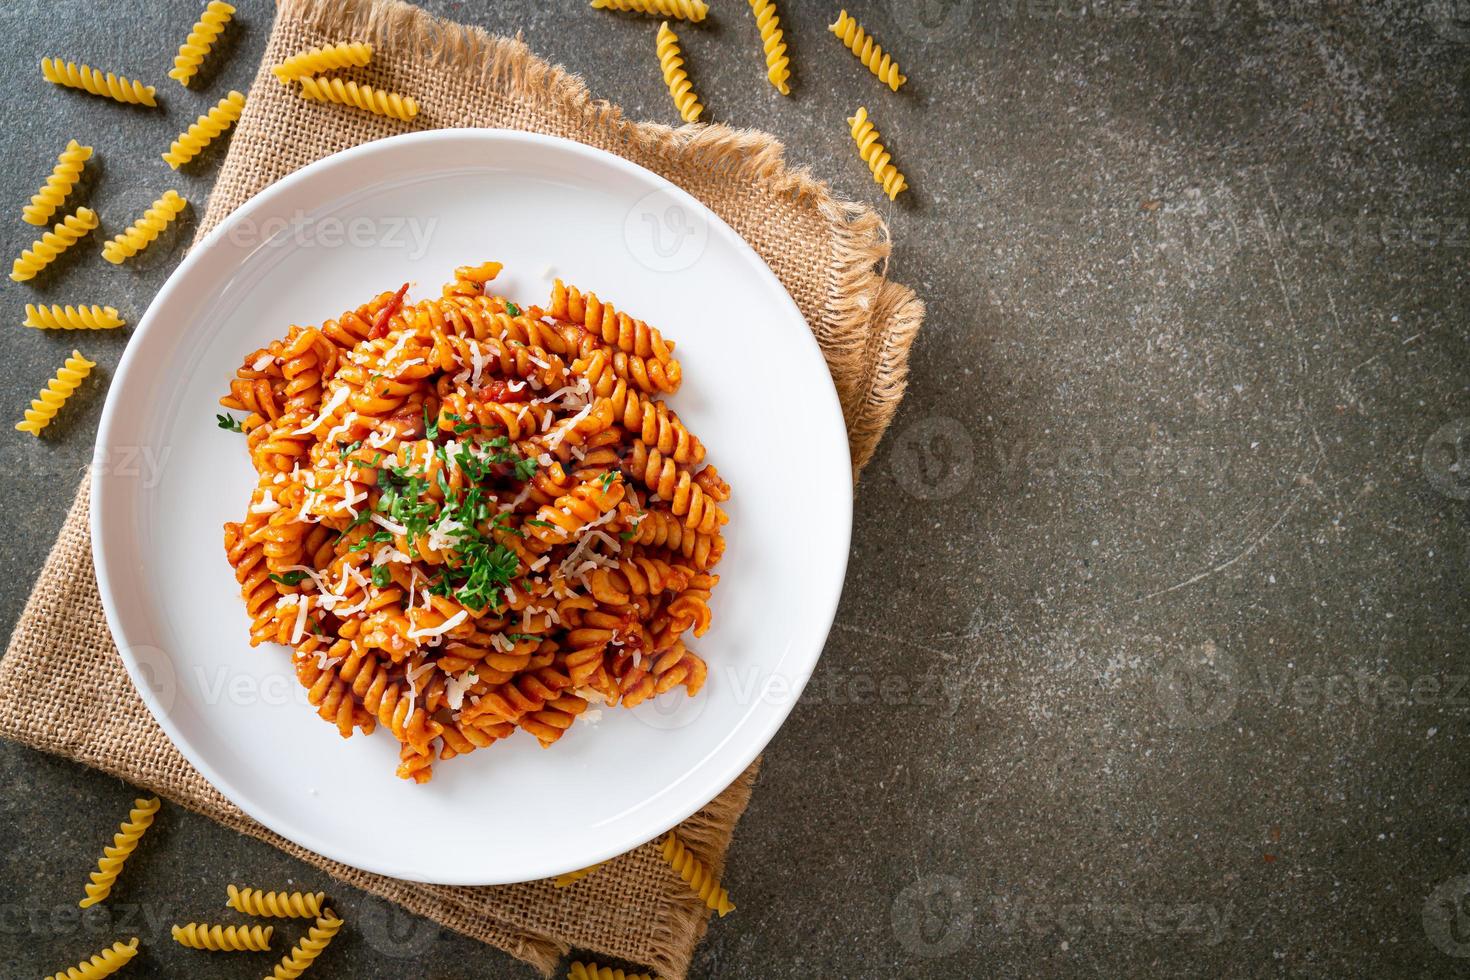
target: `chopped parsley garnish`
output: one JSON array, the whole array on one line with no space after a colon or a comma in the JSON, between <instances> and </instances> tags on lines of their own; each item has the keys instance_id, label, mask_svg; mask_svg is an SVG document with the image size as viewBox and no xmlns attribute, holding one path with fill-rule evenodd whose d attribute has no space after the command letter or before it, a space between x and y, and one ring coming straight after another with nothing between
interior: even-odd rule
<instances>
[{"instance_id":1,"label":"chopped parsley garnish","mask_svg":"<svg viewBox=\"0 0 1470 980\"><path fill-rule=\"evenodd\" d=\"M429 440L433 440L437 439L439 432L439 428L437 416L431 421L428 406L429 405L425 404L423 410L424 425L426 436Z\"/></svg>"},{"instance_id":2,"label":"chopped parsley garnish","mask_svg":"<svg viewBox=\"0 0 1470 980\"><path fill-rule=\"evenodd\" d=\"M550 528L554 527L554 525L546 521L538 519L527 519L524 523L539 527Z\"/></svg>"},{"instance_id":3,"label":"chopped parsley garnish","mask_svg":"<svg viewBox=\"0 0 1470 980\"><path fill-rule=\"evenodd\" d=\"M533 458L528 457L518 460L515 464L515 470L517 478L523 482L531 479L534 475L537 469L537 461Z\"/></svg>"},{"instance_id":4,"label":"chopped parsley garnish","mask_svg":"<svg viewBox=\"0 0 1470 980\"><path fill-rule=\"evenodd\" d=\"M507 302L506 305L506 310L512 317L521 315L521 310L515 303Z\"/></svg>"},{"instance_id":5,"label":"chopped parsley garnish","mask_svg":"<svg viewBox=\"0 0 1470 980\"><path fill-rule=\"evenodd\" d=\"M305 572L299 571L289 571L282 574L270 573L269 578L276 583L288 586L294 586L300 583L306 576Z\"/></svg>"},{"instance_id":6,"label":"chopped parsley garnish","mask_svg":"<svg viewBox=\"0 0 1470 980\"><path fill-rule=\"evenodd\" d=\"M391 580L391 571L387 565L378 565L373 567L371 575L371 579L374 586L378 588L383 588L390 584Z\"/></svg>"},{"instance_id":7,"label":"chopped parsley garnish","mask_svg":"<svg viewBox=\"0 0 1470 980\"><path fill-rule=\"evenodd\" d=\"M239 433L243 433L243 428L240 421L227 414L216 414L218 428Z\"/></svg>"}]
</instances>

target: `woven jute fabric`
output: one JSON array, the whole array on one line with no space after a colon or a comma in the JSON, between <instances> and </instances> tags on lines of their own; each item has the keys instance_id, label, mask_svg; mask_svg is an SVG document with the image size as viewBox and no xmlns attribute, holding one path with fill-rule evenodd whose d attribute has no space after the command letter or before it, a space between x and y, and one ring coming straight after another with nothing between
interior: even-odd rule
<instances>
[{"instance_id":1,"label":"woven jute fabric","mask_svg":"<svg viewBox=\"0 0 1470 980\"><path fill-rule=\"evenodd\" d=\"M201 236L253 195L288 173L341 149L410 130L452 127L499 127L553 134L602 148L660 173L705 203L747 240L775 272L795 300L824 352L847 420L855 474L871 455L902 394L908 351L924 311L911 291L886 279L887 228L868 207L835 200L811 174L785 166L781 146L767 134L717 126L671 127L626 121L615 107L591 97L579 79L536 58L522 42L442 21L397 0L281 0L268 46L201 225ZM85 480L0 664L0 735L101 769L317 865L343 881L509 952L548 973L571 948L642 964L664 978L682 978L707 924L708 911L662 861L655 843L645 844L567 890L542 882L486 888L428 886L369 874L309 853L250 820L191 767L158 727L122 668L104 617L95 581L88 527L89 484ZM349 40L369 41L376 47L372 65L354 77L417 98L422 111L410 125L346 107L304 101L270 75L269 67L306 48ZM750 798L754 767L678 830L693 852L719 873L736 823Z\"/></svg>"}]
</instances>

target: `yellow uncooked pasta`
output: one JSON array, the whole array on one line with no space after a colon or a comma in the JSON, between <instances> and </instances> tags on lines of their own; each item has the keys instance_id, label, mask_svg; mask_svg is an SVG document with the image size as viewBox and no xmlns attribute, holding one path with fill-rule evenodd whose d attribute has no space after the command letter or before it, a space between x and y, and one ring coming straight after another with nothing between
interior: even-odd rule
<instances>
[{"instance_id":1,"label":"yellow uncooked pasta","mask_svg":"<svg viewBox=\"0 0 1470 980\"><path fill-rule=\"evenodd\" d=\"M171 931L173 939L181 945L192 948L214 951L263 951L269 949L274 927L254 925L248 926L198 924L193 922L182 925L175 924Z\"/></svg>"},{"instance_id":2,"label":"yellow uncooked pasta","mask_svg":"<svg viewBox=\"0 0 1470 980\"><path fill-rule=\"evenodd\" d=\"M708 7L704 0L592 0L591 5L594 9L601 9L649 14L688 20L692 22L703 21L708 14Z\"/></svg>"},{"instance_id":3,"label":"yellow uncooked pasta","mask_svg":"<svg viewBox=\"0 0 1470 980\"><path fill-rule=\"evenodd\" d=\"M406 121L410 120L419 112L417 102L413 98L381 90L349 80L333 77L304 76L300 78L301 86L299 94L304 98L317 101L326 101L353 106L378 114Z\"/></svg>"},{"instance_id":4,"label":"yellow uncooked pasta","mask_svg":"<svg viewBox=\"0 0 1470 980\"><path fill-rule=\"evenodd\" d=\"M887 54L853 17L844 9L840 11L838 20L828 27L876 77L895 91L906 82L906 77L900 73L897 63Z\"/></svg>"},{"instance_id":5,"label":"yellow uncooked pasta","mask_svg":"<svg viewBox=\"0 0 1470 980\"><path fill-rule=\"evenodd\" d=\"M677 36L665 20L661 25L656 40L656 50L663 76L677 109L685 122L697 122L703 109L696 95L684 67Z\"/></svg>"},{"instance_id":6,"label":"yellow uncooked pasta","mask_svg":"<svg viewBox=\"0 0 1470 980\"><path fill-rule=\"evenodd\" d=\"M663 857L710 909L715 910L722 918L737 907L730 901L727 891L721 887L706 865L690 853L674 832L670 830L665 839L662 849Z\"/></svg>"},{"instance_id":7,"label":"yellow uncooked pasta","mask_svg":"<svg viewBox=\"0 0 1470 980\"><path fill-rule=\"evenodd\" d=\"M174 61L174 68L167 74L187 87L218 38L235 13L236 8L223 0L211 0L179 49Z\"/></svg>"},{"instance_id":8,"label":"yellow uncooked pasta","mask_svg":"<svg viewBox=\"0 0 1470 980\"><path fill-rule=\"evenodd\" d=\"M43 306L27 304L24 326L40 329L110 329L126 325L115 307L95 305L74 307L70 305L64 307L59 305Z\"/></svg>"},{"instance_id":9,"label":"yellow uncooked pasta","mask_svg":"<svg viewBox=\"0 0 1470 980\"><path fill-rule=\"evenodd\" d=\"M138 953L139 939L135 937L126 943L119 941L106 949L75 966L49 976L45 980L100 980L113 974L124 967Z\"/></svg>"},{"instance_id":10,"label":"yellow uncooked pasta","mask_svg":"<svg viewBox=\"0 0 1470 980\"><path fill-rule=\"evenodd\" d=\"M228 96L221 100L204 115L200 115L194 123L172 143L170 150L162 154L162 158L175 170L196 156L211 142L232 126L238 120L245 104L245 96L238 91L231 91Z\"/></svg>"},{"instance_id":11,"label":"yellow uncooked pasta","mask_svg":"<svg viewBox=\"0 0 1470 980\"><path fill-rule=\"evenodd\" d=\"M91 882L85 887L86 895L79 903L80 907L87 908L105 899L128 858L136 848L138 841L151 824L160 807L160 801L156 798L135 799L134 806L98 862L98 870L91 874ZM26 414L26 420L15 427L38 435L95 364L75 351Z\"/></svg>"},{"instance_id":12,"label":"yellow uncooked pasta","mask_svg":"<svg viewBox=\"0 0 1470 980\"><path fill-rule=\"evenodd\" d=\"M166 226L176 218L187 205L187 200L170 188L135 222L104 245L102 255L108 261L117 265L140 252L155 240Z\"/></svg>"},{"instance_id":13,"label":"yellow uncooked pasta","mask_svg":"<svg viewBox=\"0 0 1470 980\"><path fill-rule=\"evenodd\" d=\"M570 966L567 980L655 980L648 973L628 973L620 969L602 967L595 963L573 962Z\"/></svg>"},{"instance_id":14,"label":"yellow uncooked pasta","mask_svg":"<svg viewBox=\"0 0 1470 980\"><path fill-rule=\"evenodd\" d=\"M789 59L786 55L787 46L784 42L778 13L773 0L749 0L761 38L768 69L767 76L772 85L783 95L789 95Z\"/></svg>"},{"instance_id":15,"label":"yellow uncooked pasta","mask_svg":"<svg viewBox=\"0 0 1470 980\"><path fill-rule=\"evenodd\" d=\"M320 915L325 899L324 893L318 892L312 893L264 891L247 887L242 889L230 883L228 890L227 906L245 914L260 917L279 917L314 918Z\"/></svg>"},{"instance_id":16,"label":"yellow uncooked pasta","mask_svg":"<svg viewBox=\"0 0 1470 980\"><path fill-rule=\"evenodd\" d=\"M361 42L348 42L329 46L313 48L300 53L273 67L272 71L283 84L304 76L318 75L324 72L341 68L366 66L371 60L373 51L372 45Z\"/></svg>"},{"instance_id":17,"label":"yellow uncooked pasta","mask_svg":"<svg viewBox=\"0 0 1470 980\"><path fill-rule=\"evenodd\" d=\"M35 242L14 261L10 278L17 282L30 280L83 236L98 225L97 215L91 209L82 207L74 214L67 216Z\"/></svg>"},{"instance_id":18,"label":"yellow uncooked pasta","mask_svg":"<svg viewBox=\"0 0 1470 980\"><path fill-rule=\"evenodd\" d=\"M86 161L94 154L92 146L83 146L73 139L59 156L57 163L44 184L23 210L23 220L31 225L44 226L65 200L80 177Z\"/></svg>"},{"instance_id":19,"label":"yellow uncooked pasta","mask_svg":"<svg viewBox=\"0 0 1470 980\"><path fill-rule=\"evenodd\" d=\"M890 200L896 199L897 194L908 188L905 176L891 163L891 155L882 144L880 134L874 124L870 121L865 107L860 107L855 115L848 119L851 134L857 145L859 154L869 167L875 181L880 184Z\"/></svg>"},{"instance_id":20,"label":"yellow uncooked pasta","mask_svg":"<svg viewBox=\"0 0 1470 980\"><path fill-rule=\"evenodd\" d=\"M268 980L294 980L310 967L340 929L344 922L328 909L322 916L318 917L309 931L276 966Z\"/></svg>"},{"instance_id":21,"label":"yellow uncooked pasta","mask_svg":"<svg viewBox=\"0 0 1470 980\"><path fill-rule=\"evenodd\" d=\"M597 871L608 862L600 862L591 866L560 875L553 881L554 887L565 888Z\"/></svg>"},{"instance_id":22,"label":"yellow uncooked pasta","mask_svg":"<svg viewBox=\"0 0 1470 980\"><path fill-rule=\"evenodd\" d=\"M41 71L46 80L58 85L80 89L95 95L110 98L123 103L156 106L155 88L137 81L115 75L111 72L103 73L84 64L80 65L58 59L44 58L41 63Z\"/></svg>"}]
</instances>

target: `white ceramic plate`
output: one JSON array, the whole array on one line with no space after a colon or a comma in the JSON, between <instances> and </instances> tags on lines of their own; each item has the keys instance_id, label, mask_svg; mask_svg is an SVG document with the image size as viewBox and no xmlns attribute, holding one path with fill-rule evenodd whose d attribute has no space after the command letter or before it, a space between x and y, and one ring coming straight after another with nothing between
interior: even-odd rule
<instances>
[{"instance_id":1,"label":"white ceramic plate","mask_svg":"<svg viewBox=\"0 0 1470 980\"><path fill-rule=\"evenodd\" d=\"M615 856L657 836L711 800L753 760L787 716L820 654L840 596L851 529L850 461L839 403L817 346L791 298L752 249L702 205L664 179L617 157L568 141L508 131L448 130L399 137L345 151L281 180L233 214L181 263L141 321L113 381L100 426L92 515L96 571L109 622L132 679L172 741L211 783L253 817L291 841L346 864L400 878L448 884L499 884L547 877ZM408 280L412 296L434 295L455 266L488 259L507 264L495 288L524 303L545 303L553 275L595 291L655 325L677 342L685 380L672 405L709 446L711 460L735 488L711 632L692 645L710 663L710 681L697 699L671 693L636 710L608 709L545 751L525 734L435 767L433 782L420 787L396 778L397 742L382 733L343 740L307 706L284 647L249 647L246 616L221 544L221 524L242 516L254 478L241 437L216 427L217 399L245 355L297 324L318 323Z\"/></svg>"}]
</instances>

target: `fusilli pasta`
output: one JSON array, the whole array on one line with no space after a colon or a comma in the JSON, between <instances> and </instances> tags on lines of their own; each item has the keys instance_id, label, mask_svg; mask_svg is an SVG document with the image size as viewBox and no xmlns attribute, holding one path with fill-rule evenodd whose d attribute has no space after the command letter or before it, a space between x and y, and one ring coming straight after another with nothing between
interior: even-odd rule
<instances>
[{"instance_id":1,"label":"fusilli pasta","mask_svg":"<svg viewBox=\"0 0 1470 980\"><path fill-rule=\"evenodd\" d=\"M891 155L882 143L880 134L869 118L865 107L860 107L855 115L848 119L851 134L857 145L859 154L869 167L875 182L879 183L890 200L895 199L897 195L908 187L905 177L891 162Z\"/></svg>"},{"instance_id":2,"label":"fusilli pasta","mask_svg":"<svg viewBox=\"0 0 1470 980\"><path fill-rule=\"evenodd\" d=\"M17 282L30 280L82 237L98 225L98 217L90 208L81 207L73 214L67 216L35 242L14 261L10 278Z\"/></svg>"},{"instance_id":3,"label":"fusilli pasta","mask_svg":"<svg viewBox=\"0 0 1470 980\"><path fill-rule=\"evenodd\" d=\"M40 329L110 329L126 325L115 307L94 305L76 307L69 305L64 307L59 305L43 306L27 304L24 326Z\"/></svg>"},{"instance_id":4,"label":"fusilli pasta","mask_svg":"<svg viewBox=\"0 0 1470 980\"><path fill-rule=\"evenodd\" d=\"M231 91L228 96L222 99L205 114L199 116L196 121L172 143L170 150L163 153L162 158L175 170L195 157L209 144L237 121L245 105L245 96L237 91Z\"/></svg>"},{"instance_id":5,"label":"fusilli pasta","mask_svg":"<svg viewBox=\"0 0 1470 980\"><path fill-rule=\"evenodd\" d=\"M171 188L152 204L143 215L127 228L104 244L102 252L104 259L114 264L119 264L140 252L157 239L160 233L185 209L188 201Z\"/></svg>"},{"instance_id":6,"label":"fusilli pasta","mask_svg":"<svg viewBox=\"0 0 1470 980\"><path fill-rule=\"evenodd\" d=\"M421 782L431 778L432 764L488 746L521 728L546 746L559 739L592 702L629 707L676 686L697 694L708 670L682 637L706 631L730 488L705 461L706 448L650 389L674 391L680 377L672 346L655 328L557 281L548 309L520 306L486 289L499 264L461 267L439 297L408 303L405 286L316 327L301 327L246 357L220 404L236 412L258 480L243 518L225 527L225 546L245 602L252 644L272 642L293 646L296 674L316 712L345 736L384 727L401 743L399 776Z\"/></svg>"},{"instance_id":7,"label":"fusilli pasta","mask_svg":"<svg viewBox=\"0 0 1470 980\"><path fill-rule=\"evenodd\" d=\"M665 20L661 25L656 38L656 51L664 79L682 119L686 122L697 122L703 110L685 70L677 36Z\"/></svg>"},{"instance_id":8,"label":"fusilli pasta","mask_svg":"<svg viewBox=\"0 0 1470 980\"><path fill-rule=\"evenodd\" d=\"M604 967L592 962L584 963L574 961L570 966L567 980L655 980L651 975L644 973L628 973L620 969Z\"/></svg>"},{"instance_id":9,"label":"fusilli pasta","mask_svg":"<svg viewBox=\"0 0 1470 980\"><path fill-rule=\"evenodd\" d=\"M192 948L213 951L262 951L269 950L274 927L255 925L245 926L190 923L182 925L175 924L171 930L172 938L181 945Z\"/></svg>"},{"instance_id":10,"label":"fusilli pasta","mask_svg":"<svg viewBox=\"0 0 1470 980\"><path fill-rule=\"evenodd\" d=\"M58 972L46 978L46 980L101 980L119 971L138 953L139 939L135 937L126 943L118 941L108 948L71 968Z\"/></svg>"},{"instance_id":11,"label":"fusilli pasta","mask_svg":"<svg viewBox=\"0 0 1470 980\"><path fill-rule=\"evenodd\" d=\"M674 831L669 831L662 846L663 857L710 909L716 911L722 918L737 907L730 901L727 891L721 887L706 865L690 853Z\"/></svg>"},{"instance_id":12,"label":"fusilli pasta","mask_svg":"<svg viewBox=\"0 0 1470 980\"><path fill-rule=\"evenodd\" d=\"M279 917L314 918L320 915L325 901L325 893L263 891L247 887L242 889L230 883L228 890L227 906L242 913L258 917Z\"/></svg>"},{"instance_id":13,"label":"fusilli pasta","mask_svg":"<svg viewBox=\"0 0 1470 980\"><path fill-rule=\"evenodd\" d=\"M80 177L86 161L94 154L92 146L83 146L73 139L69 141L67 148L59 155L57 163L44 184L23 210L23 220L31 225L44 226L57 209L62 205Z\"/></svg>"},{"instance_id":14,"label":"fusilli pasta","mask_svg":"<svg viewBox=\"0 0 1470 980\"><path fill-rule=\"evenodd\" d=\"M790 76L789 61L777 10L773 0L749 0L761 38L768 70L767 76L772 85L783 95L790 95L789 80Z\"/></svg>"},{"instance_id":15,"label":"fusilli pasta","mask_svg":"<svg viewBox=\"0 0 1470 980\"><path fill-rule=\"evenodd\" d=\"M869 70L893 91L897 91L906 81L906 76L901 74L897 64L847 11L842 9L836 22L829 26L829 30L836 35Z\"/></svg>"},{"instance_id":16,"label":"fusilli pasta","mask_svg":"<svg viewBox=\"0 0 1470 980\"><path fill-rule=\"evenodd\" d=\"M301 86L299 94L306 99L354 106L377 114L405 121L411 120L420 111L414 99L396 93L379 90L367 85L360 85L354 81L333 77L304 76L299 79Z\"/></svg>"},{"instance_id":17,"label":"fusilli pasta","mask_svg":"<svg viewBox=\"0 0 1470 980\"><path fill-rule=\"evenodd\" d=\"M80 65L58 59L44 58L41 63L41 71L46 80L54 84L78 89L126 104L138 104L151 107L156 106L155 88L125 77L117 76L110 72L104 73L84 64Z\"/></svg>"},{"instance_id":18,"label":"fusilli pasta","mask_svg":"<svg viewBox=\"0 0 1470 980\"><path fill-rule=\"evenodd\" d=\"M223 0L211 0L179 49L174 61L174 66L167 74L187 87L218 38L235 13L236 8Z\"/></svg>"},{"instance_id":19,"label":"fusilli pasta","mask_svg":"<svg viewBox=\"0 0 1470 980\"><path fill-rule=\"evenodd\" d=\"M708 7L704 0L592 0L591 4L592 8L629 12L644 13L664 17L669 17L698 22L704 20L708 13Z\"/></svg>"},{"instance_id":20,"label":"fusilli pasta","mask_svg":"<svg viewBox=\"0 0 1470 980\"><path fill-rule=\"evenodd\" d=\"M302 938L275 967L268 980L294 980L311 967L316 959L329 944L343 925L343 921L332 910L327 910L315 920L307 935Z\"/></svg>"},{"instance_id":21,"label":"fusilli pasta","mask_svg":"<svg viewBox=\"0 0 1470 980\"><path fill-rule=\"evenodd\" d=\"M364 67L371 61L373 50L372 45L362 42L348 42L329 46L313 48L295 55L271 69L283 85L303 76L318 75L326 71L350 67Z\"/></svg>"},{"instance_id":22,"label":"fusilli pasta","mask_svg":"<svg viewBox=\"0 0 1470 980\"><path fill-rule=\"evenodd\" d=\"M599 862L597 864L560 875L554 879L553 884L555 888L564 888L590 875L608 862Z\"/></svg>"},{"instance_id":23,"label":"fusilli pasta","mask_svg":"<svg viewBox=\"0 0 1470 980\"><path fill-rule=\"evenodd\" d=\"M92 873L90 883L85 887L86 895L79 903L79 907L86 908L96 904L106 898L128 858L134 851L140 838L151 825L161 805L157 798L136 799L127 819L115 835L112 844L106 847L98 863L98 870ZM82 358L75 350L58 376L58 380L70 371L76 376L69 380L70 387L59 396L58 407L94 365ZM52 381L52 391L56 390L57 381ZM29 422L31 413L26 415Z\"/></svg>"}]
</instances>

